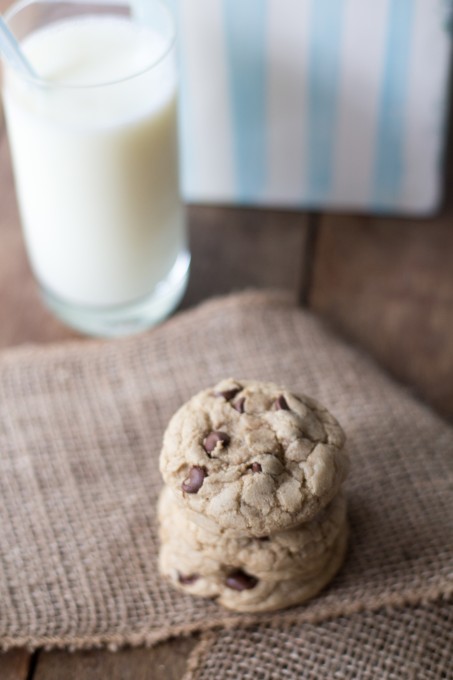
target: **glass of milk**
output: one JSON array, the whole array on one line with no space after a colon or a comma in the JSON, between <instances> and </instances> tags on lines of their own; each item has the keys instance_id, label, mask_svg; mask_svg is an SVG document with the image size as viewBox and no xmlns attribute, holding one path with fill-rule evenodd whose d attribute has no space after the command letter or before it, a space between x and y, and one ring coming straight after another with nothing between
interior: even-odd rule
<instances>
[{"instance_id":1,"label":"glass of milk","mask_svg":"<svg viewBox=\"0 0 453 680\"><path fill-rule=\"evenodd\" d=\"M175 308L185 292L191 259L186 244L186 228L178 181L177 88L174 21L167 7L156 0L152 0L152 11L146 13L146 23L140 22L139 13L131 16L128 2L117 0L90 2L83 0L17 2L4 16L38 77L29 79L7 62L4 69L3 99L22 224L31 265L48 307L67 324L91 335L112 336L136 332L159 322Z\"/></svg>"}]
</instances>

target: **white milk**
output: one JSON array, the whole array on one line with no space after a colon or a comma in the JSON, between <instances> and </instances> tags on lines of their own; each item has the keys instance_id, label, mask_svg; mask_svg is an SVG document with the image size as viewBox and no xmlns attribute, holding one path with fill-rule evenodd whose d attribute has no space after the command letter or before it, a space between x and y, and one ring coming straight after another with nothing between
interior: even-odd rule
<instances>
[{"instance_id":1,"label":"white milk","mask_svg":"<svg viewBox=\"0 0 453 680\"><path fill-rule=\"evenodd\" d=\"M61 299L77 305L107 306L125 304L147 295L169 273L185 246L184 218L178 190L178 168L175 71L172 57L166 56L153 68L148 68L164 56L168 47L158 34L122 18L95 16L55 23L28 36L21 45L42 80L51 81L42 87L27 82L7 68L4 97L17 191L28 251L36 276L46 290Z\"/></svg>"}]
</instances>

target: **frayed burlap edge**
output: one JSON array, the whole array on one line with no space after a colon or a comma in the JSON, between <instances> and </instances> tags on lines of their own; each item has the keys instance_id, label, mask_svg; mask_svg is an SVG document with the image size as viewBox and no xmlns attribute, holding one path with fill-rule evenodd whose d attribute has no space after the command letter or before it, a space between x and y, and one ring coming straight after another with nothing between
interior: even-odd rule
<instances>
[{"instance_id":1,"label":"frayed burlap edge","mask_svg":"<svg viewBox=\"0 0 453 680\"><path fill-rule=\"evenodd\" d=\"M221 630L209 631L202 633L196 645L193 649L188 658L185 672L181 680L198 680L201 672L205 665L212 655L221 635ZM405 603L405 605L395 605L390 607L380 608L380 611L393 617L406 608L414 606L430 605L434 607L443 601L450 606L453 605L451 598L442 598L442 600L438 600L427 603L418 603L416 605ZM323 628L323 624L327 624L336 618L340 618L344 623L345 617L340 617L332 617L323 621L304 621L288 622L289 625L299 624L313 624L320 627L320 635L322 635ZM348 616L366 613L377 613L379 609L371 611L358 611L353 613L349 613ZM275 629L275 627L267 623L263 628L264 630ZM256 625L252 628L256 631L259 630ZM396 677L392 672L391 677ZM285 630L289 630L286 626ZM321 671L321 667L317 670ZM446 678L447 676L441 675Z\"/></svg>"},{"instance_id":2,"label":"frayed burlap edge","mask_svg":"<svg viewBox=\"0 0 453 680\"><path fill-rule=\"evenodd\" d=\"M189 656L186 665L186 670L181 680L196 680L197 678L198 672L203 661L208 655L217 640L217 636L214 631L210 631L202 634L201 638Z\"/></svg>"},{"instance_id":3,"label":"frayed burlap edge","mask_svg":"<svg viewBox=\"0 0 453 680\"><path fill-rule=\"evenodd\" d=\"M233 614L223 619L222 624L207 621L172 627L166 630L152 633L146 630L110 635L86 636L36 637L32 639L27 637L3 638L0 642L0 651L7 651L14 648L24 647L31 651L41 648L47 651L54 649L68 649L72 651L106 647L112 652L126 646L134 647L143 646L151 647L174 637L187 637L194 634L234 628L248 628L260 624L271 626L279 626L283 620L285 624L300 623L318 624L341 617L354 615L365 611L370 612L407 606L425 605L438 601L449 601L453 596L453 581L434 588L411 590L398 594L393 594L382 597L363 598L360 602L349 603L336 606L318 606L315 611L310 611L310 603L302 610L298 609L266 614Z\"/></svg>"}]
</instances>

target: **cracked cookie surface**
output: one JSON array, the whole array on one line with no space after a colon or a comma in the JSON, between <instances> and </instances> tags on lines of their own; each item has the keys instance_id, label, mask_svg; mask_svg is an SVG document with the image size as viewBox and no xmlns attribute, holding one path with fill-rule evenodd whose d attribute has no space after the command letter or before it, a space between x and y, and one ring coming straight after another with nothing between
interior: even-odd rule
<instances>
[{"instance_id":1,"label":"cracked cookie surface","mask_svg":"<svg viewBox=\"0 0 453 680\"><path fill-rule=\"evenodd\" d=\"M267 537L257 538L247 536L237 537L211 532L191 521L186 511L177 504L170 489L166 486L161 493L158 506L159 532L162 545L179 561L179 572L183 574L205 573L216 573L219 569L219 563L248 572L259 578L270 579L310 578L325 570L331 555L332 547L339 536L346 528L346 498L341 492L314 519L295 528L280 532L274 533Z\"/></svg>"},{"instance_id":2,"label":"cracked cookie surface","mask_svg":"<svg viewBox=\"0 0 453 680\"><path fill-rule=\"evenodd\" d=\"M347 475L348 458L343 448L345 439L343 431L333 416L315 400L303 395L294 395L276 384L230 378L194 396L175 413L165 433L160 460L160 469L166 484L170 486L179 504L191 511L191 519L214 531L218 528L233 535L264 536L296 526L311 519L332 500Z\"/></svg>"}]
</instances>

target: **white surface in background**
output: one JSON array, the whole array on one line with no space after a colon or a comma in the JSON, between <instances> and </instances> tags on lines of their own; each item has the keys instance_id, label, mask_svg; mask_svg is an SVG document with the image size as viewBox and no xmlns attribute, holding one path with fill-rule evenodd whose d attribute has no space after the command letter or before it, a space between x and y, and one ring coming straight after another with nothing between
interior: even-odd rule
<instances>
[{"instance_id":1,"label":"white surface in background","mask_svg":"<svg viewBox=\"0 0 453 680\"><path fill-rule=\"evenodd\" d=\"M309 1L305 0L286 0L285 4L273 2L269 4L268 39L267 45L269 58L267 102L268 143L267 152L267 182L265 194L268 201L283 204L294 201L295 195L300 197L305 181L306 129L304 124L307 72L306 63Z\"/></svg>"},{"instance_id":2,"label":"white surface in background","mask_svg":"<svg viewBox=\"0 0 453 680\"><path fill-rule=\"evenodd\" d=\"M372 180L375 156L375 143L378 121L380 90L384 64L386 32L389 0L370 3L359 0L348 0L344 20L340 77L337 141L335 150L334 185L331 200L339 206L353 205L366 207L371 202L370 189Z\"/></svg>"},{"instance_id":3,"label":"white surface in background","mask_svg":"<svg viewBox=\"0 0 453 680\"><path fill-rule=\"evenodd\" d=\"M445 112L448 104L448 76L447 65L450 59L451 37L447 30L439 31L439 27L443 22L447 23L447 3L429 2L425 0L414 0L416 8L415 28L413 42L412 67L408 87L407 105L409 114L407 120L404 154L406 170L401 197L400 207L404 210L414 210L422 212L433 212L437 208L442 187L443 175L441 164L444 144L444 127L438 119L439 112Z\"/></svg>"},{"instance_id":4,"label":"white surface in background","mask_svg":"<svg viewBox=\"0 0 453 680\"><path fill-rule=\"evenodd\" d=\"M203 199L210 201L223 200L225 196L234 196L233 148L232 125L230 113L229 89L225 56L225 35L222 29L222 0L213 0L197 2L190 0L180 0L180 21L183 28L181 38L182 55L185 60L183 75L188 78L189 90L186 109L183 115L189 116L185 127L189 128L193 137L188 146L190 150L188 161L190 172L184 179L184 187L187 194L196 196L202 192Z\"/></svg>"},{"instance_id":5,"label":"white surface in background","mask_svg":"<svg viewBox=\"0 0 453 680\"><path fill-rule=\"evenodd\" d=\"M186 198L192 201L237 202L232 111L232 94L229 83L226 29L221 0L173 0L179 7L186 96L183 106L185 137L183 147L185 154L183 185ZM341 51L335 125L336 136L333 154L333 187L320 207L345 207L351 209L379 209L375 202L379 193L374 185L377 153L379 147L378 130L391 4L399 0L344 0L344 14L341 29ZM266 112L267 133L265 155L267 160L265 188L258 196L250 196L250 203L287 206L314 205L307 191L307 129L304 125L307 107L307 50L310 33L310 6L317 0L262 0L267 12L266 47L267 51ZM442 179L441 164L445 135L447 88L451 49L451 35L446 26L448 7L444 0L414 0L414 22L410 38L410 56L402 140L404 170L400 190L393 206L383 206L387 209L424 215L435 210L439 201ZM143 14L153 0L131 0Z\"/></svg>"}]
</instances>

